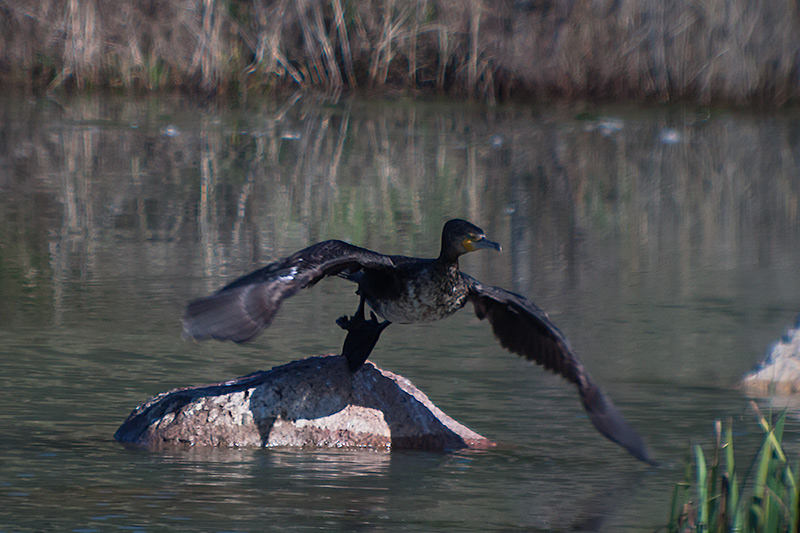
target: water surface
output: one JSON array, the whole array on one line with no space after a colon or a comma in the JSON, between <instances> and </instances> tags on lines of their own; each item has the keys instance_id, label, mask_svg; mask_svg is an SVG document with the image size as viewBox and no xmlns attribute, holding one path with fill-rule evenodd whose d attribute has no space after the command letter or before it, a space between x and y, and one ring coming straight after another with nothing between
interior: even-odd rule
<instances>
[{"instance_id":1,"label":"water surface","mask_svg":"<svg viewBox=\"0 0 800 533\"><path fill-rule=\"evenodd\" d=\"M564 529L649 531L666 523L672 487L680 480L689 443L710 444L714 419L733 420L740 464L749 462L760 437L748 401L734 386L800 311L800 121L798 115L760 115L678 109L486 108L460 104L350 101L327 106L301 98L240 109L204 108L179 100L96 99L0 101L0 403L0 530L259 531L269 527L382 530ZM643 466L594 431L570 385L500 348L470 309L438 324L389 327L371 360L410 379L447 413L499 444L493 451L433 453L264 449L195 449L156 453L122 446L111 437L133 407L160 391L232 378L309 355L338 352L344 337L333 320L357 306L354 286L330 279L286 302L270 329L250 345L183 342L179 320L185 300L209 293L234 277L319 240L335 237L388 253L436 256L442 223L453 216L473 220L505 248L502 254L483 251L464 258L461 268L480 279L531 297L550 314L580 354L589 371L646 439L663 468ZM791 424L786 437L796 442L798 429Z\"/></svg>"}]
</instances>

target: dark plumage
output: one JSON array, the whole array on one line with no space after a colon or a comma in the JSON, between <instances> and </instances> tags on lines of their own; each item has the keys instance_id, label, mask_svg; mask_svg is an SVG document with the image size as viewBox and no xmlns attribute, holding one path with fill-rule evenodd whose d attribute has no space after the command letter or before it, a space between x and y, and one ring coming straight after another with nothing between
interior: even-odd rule
<instances>
[{"instance_id":1,"label":"dark plumage","mask_svg":"<svg viewBox=\"0 0 800 533\"><path fill-rule=\"evenodd\" d=\"M443 319L471 302L479 319L487 319L502 346L555 372L577 386L582 403L595 427L605 436L619 444L640 460L651 462L646 446L640 437L627 423L613 404L593 381L563 335L542 310L526 298L498 287L487 286L458 270L458 258L463 254L483 248L501 249L498 244L488 240L481 229L471 223L456 219L445 223L440 254L437 259L422 259L403 256L387 256L337 240L320 242L236 280L209 297L189 302L183 318L184 336L196 339L214 339L244 342L253 338L270 324L283 300L329 276L339 276L358 284L359 307L353 317L342 317L336 322L348 332L342 351L355 372L368 357L383 330L392 322L409 323ZM365 301L374 311L368 321L364 315ZM375 313L386 321L379 323Z\"/></svg>"}]
</instances>

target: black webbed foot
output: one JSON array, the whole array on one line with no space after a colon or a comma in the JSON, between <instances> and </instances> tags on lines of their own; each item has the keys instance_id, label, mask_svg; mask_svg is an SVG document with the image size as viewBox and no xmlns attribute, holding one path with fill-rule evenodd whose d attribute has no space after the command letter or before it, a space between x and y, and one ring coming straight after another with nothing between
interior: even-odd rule
<instances>
[{"instance_id":1,"label":"black webbed foot","mask_svg":"<svg viewBox=\"0 0 800 533\"><path fill-rule=\"evenodd\" d=\"M338 326L347 331L353 331L359 328L362 323L366 322L365 315L365 299L361 295L358 309L351 318L346 315L339 317L336 321ZM360 292L356 290L356 294L360 294Z\"/></svg>"},{"instance_id":2,"label":"black webbed foot","mask_svg":"<svg viewBox=\"0 0 800 533\"><path fill-rule=\"evenodd\" d=\"M351 328L351 324L355 322L356 317L350 317L346 315L340 317L335 321L338 326L345 331L349 331Z\"/></svg>"},{"instance_id":3,"label":"black webbed foot","mask_svg":"<svg viewBox=\"0 0 800 533\"><path fill-rule=\"evenodd\" d=\"M349 332L342 347L342 354L347 359L350 370L355 373L368 358L384 329L390 325L390 321L379 322L374 312L370 312L370 320L366 320L364 314L364 301L362 297L359 308L352 317L343 316L336 320L337 325Z\"/></svg>"}]
</instances>

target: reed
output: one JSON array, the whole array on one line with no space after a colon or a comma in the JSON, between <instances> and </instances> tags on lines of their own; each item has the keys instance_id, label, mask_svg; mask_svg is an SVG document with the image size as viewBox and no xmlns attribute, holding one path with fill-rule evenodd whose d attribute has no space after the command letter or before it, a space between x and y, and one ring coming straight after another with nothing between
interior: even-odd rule
<instances>
[{"instance_id":1,"label":"reed","mask_svg":"<svg viewBox=\"0 0 800 533\"><path fill-rule=\"evenodd\" d=\"M159 2L117 2L113 0L24 0L0 3L0 79L3 83L50 89L107 87L146 91L180 89L205 93L267 90L297 87L334 91L354 87L424 89L490 100L520 97L615 99L781 105L797 101L800 91L796 68L800 61L800 15L797 4L757 0L710 0L704 3L619 1L583 2L518 1L497 3L483 0L364 0L355 3L338 0L166 0Z\"/></svg>"},{"instance_id":2,"label":"reed","mask_svg":"<svg viewBox=\"0 0 800 533\"><path fill-rule=\"evenodd\" d=\"M690 458L687 462L684 481L677 484L673 493L668 530L672 532L695 532L757 531L764 532L797 531L800 524L800 486L796 477L800 463L796 462L793 470L781 445L786 413L781 414L774 423L770 423L752 403L759 424L764 432L764 439L757 457L744 476L736 468L733 447L732 422L728 422L724 435L720 421L715 422L715 445L709 458L698 444L693 448L694 470Z\"/></svg>"}]
</instances>

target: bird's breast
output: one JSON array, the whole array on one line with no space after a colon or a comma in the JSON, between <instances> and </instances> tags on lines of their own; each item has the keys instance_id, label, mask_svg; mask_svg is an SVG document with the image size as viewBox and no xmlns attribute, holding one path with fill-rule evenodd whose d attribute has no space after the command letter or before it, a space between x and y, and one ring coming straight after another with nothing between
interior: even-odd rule
<instances>
[{"instance_id":1,"label":"bird's breast","mask_svg":"<svg viewBox=\"0 0 800 533\"><path fill-rule=\"evenodd\" d=\"M465 305L469 291L460 280L442 279L429 279L425 276L418 276L401 283L399 294L391 298L371 298L367 295L367 301L374 310L385 319L397 323L403 323L426 322L438 320L448 317Z\"/></svg>"}]
</instances>

